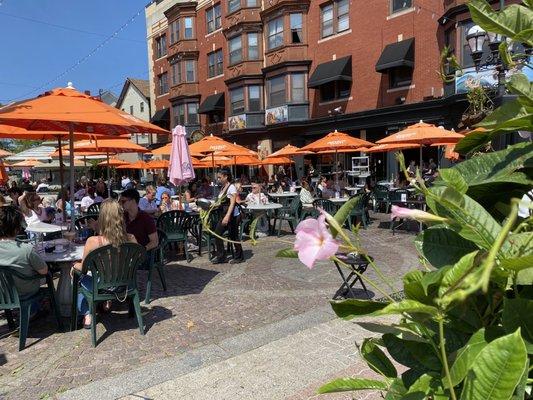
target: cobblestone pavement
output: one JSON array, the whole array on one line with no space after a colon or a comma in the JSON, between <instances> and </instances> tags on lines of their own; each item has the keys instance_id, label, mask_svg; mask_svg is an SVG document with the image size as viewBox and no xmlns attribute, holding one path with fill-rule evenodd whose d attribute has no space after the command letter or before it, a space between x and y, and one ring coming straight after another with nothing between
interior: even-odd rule
<instances>
[{"instance_id":1,"label":"cobblestone pavement","mask_svg":"<svg viewBox=\"0 0 533 400\"><path fill-rule=\"evenodd\" d=\"M279 238L264 238L255 246L245 245L246 263L211 265L205 256L195 258L190 264L179 260L166 267L168 290L163 292L156 278L152 289L154 300L143 308L146 336L139 335L135 320L127 318L125 307L119 303L112 315L104 315L98 326L99 345L92 349L89 332L84 330L56 333L51 317L31 323L27 349L18 353L18 338L9 334L6 322L0 315L0 399L43 399L56 397L70 389L103 379L113 377L150 366L195 351L199 351L227 340L298 317L317 309L323 309L340 285L340 277L330 263L320 263L311 271L296 260L276 258L275 254L279 249L289 246L294 237L288 234ZM413 244L414 235L402 232L393 236L389 230L383 227L387 217L378 214L369 228L361 233L361 243L375 259L377 264L398 290L401 286L400 276L419 264ZM251 343L246 352L283 337L283 330L279 330L255 347ZM318 379L301 390L310 390L310 396L322 381ZM366 276L377 280L376 274L369 268ZM316 325L335 318L331 315L325 319L317 320ZM140 280L140 287L144 289L144 274ZM231 356L239 356L239 351L235 350ZM124 394L141 391L144 387Z\"/></svg>"}]
</instances>

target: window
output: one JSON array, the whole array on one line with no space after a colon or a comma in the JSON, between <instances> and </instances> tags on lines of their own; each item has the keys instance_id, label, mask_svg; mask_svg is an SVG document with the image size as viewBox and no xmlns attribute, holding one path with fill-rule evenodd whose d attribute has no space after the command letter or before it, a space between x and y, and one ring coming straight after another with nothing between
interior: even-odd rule
<instances>
[{"instance_id":1,"label":"window","mask_svg":"<svg viewBox=\"0 0 533 400\"><path fill-rule=\"evenodd\" d=\"M234 89L230 91L230 104L231 114L234 115L242 114L243 113L245 109L244 96L244 89L245 88L241 87L240 88Z\"/></svg>"},{"instance_id":2,"label":"window","mask_svg":"<svg viewBox=\"0 0 533 400\"><path fill-rule=\"evenodd\" d=\"M140 105L140 112L143 113L144 111L144 102L141 102Z\"/></svg>"},{"instance_id":3,"label":"window","mask_svg":"<svg viewBox=\"0 0 533 400\"><path fill-rule=\"evenodd\" d=\"M412 81L412 76L413 70L409 67L398 67L389 70L388 75L389 73L390 88L395 88L409 86Z\"/></svg>"},{"instance_id":4,"label":"window","mask_svg":"<svg viewBox=\"0 0 533 400\"><path fill-rule=\"evenodd\" d=\"M156 39L156 52L157 58L160 58L166 56L167 52L166 37L166 35L163 35Z\"/></svg>"},{"instance_id":5,"label":"window","mask_svg":"<svg viewBox=\"0 0 533 400\"><path fill-rule=\"evenodd\" d=\"M269 107L275 107L286 103L285 76L279 76L268 80L268 101Z\"/></svg>"},{"instance_id":6,"label":"window","mask_svg":"<svg viewBox=\"0 0 533 400\"><path fill-rule=\"evenodd\" d=\"M158 77L158 81L159 95L163 95L167 93L168 93L169 89L168 88L168 75L165 71L165 73L159 75Z\"/></svg>"},{"instance_id":7,"label":"window","mask_svg":"<svg viewBox=\"0 0 533 400\"><path fill-rule=\"evenodd\" d=\"M185 120L185 106L184 104L180 104L178 105L174 105L172 106L172 110L174 118L174 125L185 125L186 121Z\"/></svg>"},{"instance_id":8,"label":"window","mask_svg":"<svg viewBox=\"0 0 533 400\"><path fill-rule=\"evenodd\" d=\"M291 102L301 102L305 101L305 74L301 73L297 74L290 74L291 84Z\"/></svg>"},{"instance_id":9,"label":"window","mask_svg":"<svg viewBox=\"0 0 533 400\"><path fill-rule=\"evenodd\" d=\"M330 5L324 6L321 10L322 32L322 38L330 36L334 34L333 19L333 4L328 4Z\"/></svg>"},{"instance_id":10,"label":"window","mask_svg":"<svg viewBox=\"0 0 533 400\"><path fill-rule=\"evenodd\" d=\"M268 50L273 49L283 45L283 17L279 17L273 20L268 23Z\"/></svg>"},{"instance_id":11,"label":"window","mask_svg":"<svg viewBox=\"0 0 533 400\"><path fill-rule=\"evenodd\" d=\"M185 63L185 72L186 82L194 82L196 81L195 66L195 60L186 60Z\"/></svg>"},{"instance_id":12,"label":"window","mask_svg":"<svg viewBox=\"0 0 533 400\"><path fill-rule=\"evenodd\" d=\"M178 61L177 63L172 64L172 86L174 86L180 83L181 83L182 79L181 78L181 65Z\"/></svg>"},{"instance_id":13,"label":"window","mask_svg":"<svg viewBox=\"0 0 533 400\"><path fill-rule=\"evenodd\" d=\"M351 89L351 83L348 81L333 81L325 84L320 87L320 98L322 102L345 99L349 97Z\"/></svg>"},{"instance_id":14,"label":"window","mask_svg":"<svg viewBox=\"0 0 533 400\"><path fill-rule=\"evenodd\" d=\"M349 0L341 0L337 2L337 32L341 32L349 29Z\"/></svg>"},{"instance_id":15,"label":"window","mask_svg":"<svg viewBox=\"0 0 533 400\"><path fill-rule=\"evenodd\" d=\"M254 85L252 86L248 86L248 111L258 111L262 110L261 103L261 86Z\"/></svg>"},{"instance_id":16,"label":"window","mask_svg":"<svg viewBox=\"0 0 533 400\"><path fill-rule=\"evenodd\" d=\"M349 29L349 0L335 0L335 1L321 8L321 21L322 25L321 30L323 38L345 31Z\"/></svg>"},{"instance_id":17,"label":"window","mask_svg":"<svg viewBox=\"0 0 533 400\"><path fill-rule=\"evenodd\" d=\"M412 7L412 0L391 0L391 13L395 13Z\"/></svg>"},{"instance_id":18,"label":"window","mask_svg":"<svg viewBox=\"0 0 533 400\"><path fill-rule=\"evenodd\" d=\"M223 74L223 58L222 51L220 48L218 51L212 52L208 54L208 76L209 78Z\"/></svg>"},{"instance_id":19,"label":"window","mask_svg":"<svg viewBox=\"0 0 533 400\"><path fill-rule=\"evenodd\" d=\"M246 6L249 7L257 7L259 6L258 1L259 0L246 0Z\"/></svg>"},{"instance_id":20,"label":"window","mask_svg":"<svg viewBox=\"0 0 533 400\"><path fill-rule=\"evenodd\" d=\"M174 44L176 42L180 39L180 31L179 33L180 27L179 20L174 20L170 25L170 44Z\"/></svg>"},{"instance_id":21,"label":"window","mask_svg":"<svg viewBox=\"0 0 533 400\"><path fill-rule=\"evenodd\" d=\"M221 8L220 3L219 3L206 11L207 28L207 32L210 33L220 28L221 26Z\"/></svg>"},{"instance_id":22,"label":"window","mask_svg":"<svg viewBox=\"0 0 533 400\"><path fill-rule=\"evenodd\" d=\"M290 14L290 19L291 39L291 43L303 43L302 26L302 14L300 13L293 13L295 14Z\"/></svg>"},{"instance_id":23,"label":"window","mask_svg":"<svg viewBox=\"0 0 533 400\"><path fill-rule=\"evenodd\" d=\"M248 51L248 60L258 60L259 58L258 33L248 33L247 35Z\"/></svg>"},{"instance_id":24,"label":"window","mask_svg":"<svg viewBox=\"0 0 533 400\"><path fill-rule=\"evenodd\" d=\"M187 17L185 18L184 19L185 30L184 35L185 39L192 39L193 37L193 18L191 17Z\"/></svg>"},{"instance_id":25,"label":"window","mask_svg":"<svg viewBox=\"0 0 533 400\"><path fill-rule=\"evenodd\" d=\"M228 13L231 13L241 8L241 0L229 0L228 3Z\"/></svg>"},{"instance_id":26,"label":"window","mask_svg":"<svg viewBox=\"0 0 533 400\"><path fill-rule=\"evenodd\" d=\"M134 110L133 109L133 105L130 105L130 114L133 115Z\"/></svg>"},{"instance_id":27,"label":"window","mask_svg":"<svg viewBox=\"0 0 533 400\"><path fill-rule=\"evenodd\" d=\"M232 38L229 40L229 49L230 65L232 65L242 61L242 43L241 36L237 36Z\"/></svg>"},{"instance_id":28,"label":"window","mask_svg":"<svg viewBox=\"0 0 533 400\"><path fill-rule=\"evenodd\" d=\"M197 125L198 123L198 104L196 103L187 103L187 121L189 125Z\"/></svg>"}]
</instances>

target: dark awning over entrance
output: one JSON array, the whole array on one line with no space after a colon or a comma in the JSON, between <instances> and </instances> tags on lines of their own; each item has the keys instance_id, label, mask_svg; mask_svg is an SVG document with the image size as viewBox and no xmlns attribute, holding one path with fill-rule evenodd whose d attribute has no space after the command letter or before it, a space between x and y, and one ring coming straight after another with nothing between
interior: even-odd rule
<instances>
[{"instance_id":1,"label":"dark awning over entrance","mask_svg":"<svg viewBox=\"0 0 533 400\"><path fill-rule=\"evenodd\" d=\"M308 81L308 88L315 88L330 82L337 81L352 81L352 69L351 56L347 56L339 59L321 64L318 65Z\"/></svg>"},{"instance_id":2,"label":"dark awning over entrance","mask_svg":"<svg viewBox=\"0 0 533 400\"><path fill-rule=\"evenodd\" d=\"M208 96L200 106L198 112L198 113L203 114L207 114L225 110L224 96L224 92Z\"/></svg>"},{"instance_id":3,"label":"dark awning over entrance","mask_svg":"<svg viewBox=\"0 0 533 400\"><path fill-rule=\"evenodd\" d=\"M170 111L169 107L164 109L158 110L151 119L150 122L155 124L160 123L168 123L170 120Z\"/></svg>"},{"instance_id":4,"label":"dark awning over entrance","mask_svg":"<svg viewBox=\"0 0 533 400\"><path fill-rule=\"evenodd\" d=\"M385 72L391 68L402 67L414 67L414 38L410 38L399 42L387 45L384 49L377 63L375 68L377 72Z\"/></svg>"}]
</instances>

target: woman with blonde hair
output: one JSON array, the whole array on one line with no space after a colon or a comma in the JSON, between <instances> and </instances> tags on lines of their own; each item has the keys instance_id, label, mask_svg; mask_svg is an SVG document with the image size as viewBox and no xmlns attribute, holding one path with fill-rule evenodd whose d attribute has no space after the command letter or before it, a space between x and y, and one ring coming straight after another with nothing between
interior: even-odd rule
<instances>
[{"instance_id":1,"label":"woman with blonde hair","mask_svg":"<svg viewBox=\"0 0 533 400\"><path fill-rule=\"evenodd\" d=\"M91 251L104 246L111 245L117 247L126 242L137 243L134 236L126 232L124 213L122 206L115 200L109 199L103 201L99 213L98 222L98 235L89 237L85 245L82 262L75 263L72 269L82 270L83 261ZM89 313L88 303L84 296L80 293L77 300L79 314L84 316L83 325L85 329L90 329L91 325L91 316ZM80 284L86 289L92 291L92 277L88 275L83 275L80 280ZM109 310L111 305L109 301L104 305L104 309Z\"/></svg>"}]
</instances>

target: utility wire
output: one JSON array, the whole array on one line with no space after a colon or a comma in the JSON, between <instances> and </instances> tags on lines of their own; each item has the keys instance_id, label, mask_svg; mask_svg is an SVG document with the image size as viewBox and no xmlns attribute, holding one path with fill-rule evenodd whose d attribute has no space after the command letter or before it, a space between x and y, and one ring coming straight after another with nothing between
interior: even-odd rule
<instances>
[{"instance_id":1,"label":"utility wire","mask_svg":"<svg viewBox=\"0 0 533 400\"><path fill-rule=\"evenodd\" d=\"M107 35L96 32L93 32L71 27L61 25L35 19L16 15L4 12L0 12L0 16L1 15L21 20L39 24L70 31L75 32L92 35L103 37L107 37ZM118 37L117 35L116 39L126 41L145 44L147 43L144 41L133 39Z\"/></svg>"},{"instance_id":2,"label":"utility wire","mask_svg":"<svg viewBox=\"0 0 533 400\"><path fill-rule=\"evenodd\" d=\"M69 67L64 71L50 80L40 85L35 89L10 100L9 102L25 98L32 94L50 86L50 85L74 70L80 65L86 61L112 40L116 38L120 32L121 32L126 28L144 11L144 7L130 18L121 26L88 53L88 54L81 58L75 63Z\"/></svg>"}]
</instances>

